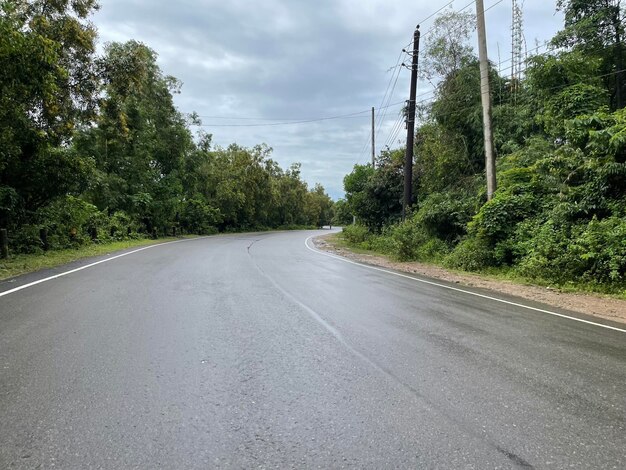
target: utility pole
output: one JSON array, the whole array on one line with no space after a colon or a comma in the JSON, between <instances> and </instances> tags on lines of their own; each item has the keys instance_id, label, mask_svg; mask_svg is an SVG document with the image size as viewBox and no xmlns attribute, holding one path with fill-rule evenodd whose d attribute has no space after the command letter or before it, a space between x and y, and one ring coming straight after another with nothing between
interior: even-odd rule
<instances>
[{"instance_id":1,"label":"utility pole","mask_svg":"<svg viewBox=\"0 0 626 470\"><path fill-rule=\"evenodd\" d=\"M404 169L404 201L403 205L402 218L405 219L412 204L413 195L412 194L412 181L413 167L414 145L415 121L417 77L420 34L419 25L417 25L414 34L412 60L410 90L410 97L408 105L407 126L407 136Z\"/></svg>"},{"instance_id":2,"label":"utility pole","mask_svg":"<svg viewBox=\"0 0 626 470\"><path fill-rule=\"evenodd\" d=\"M483 0L476 0L477 26L479 53L481 92L481 97L483 116L483 122L487 189L487 199L491 200L496 189L496 174L494 153L492 124L491 93L489 81L489 67L487 51L486 33L484 13L484 5Z\"/></svg>"},{"instance_id":3,"label":"utility pole","mask_svg":"<svg viewBox=\"0 0 626 470\"><path fill-rule=\"evenodd\" d=\"M373 106L371 109L371 158L372 168L375 168L375 109Z\"/></svg>"}]
</instances>

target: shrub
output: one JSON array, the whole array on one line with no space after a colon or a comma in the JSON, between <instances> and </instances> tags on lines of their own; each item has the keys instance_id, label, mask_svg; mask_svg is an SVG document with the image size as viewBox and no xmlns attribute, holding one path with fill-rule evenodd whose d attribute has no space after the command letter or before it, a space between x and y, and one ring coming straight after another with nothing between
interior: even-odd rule
<instances>
[{"instance_id":1,"label":"shrub","mask_svg":"<svg viewBox=\"0 0 626 470\"><path fill-rule=\"evenodd\" d=\"M391 228L389 235L392 241L393 255L401 261L413 260L417 259L417 249L427 238L423 230L417 224L414 217L399 223Z\"/></svg>"},{"instance_id":2,"label":"shrub","mask_svg":"<svg viewBox=\"0 0 626 470\"><path fill-rule=\"evenodd\" d=\"M448 267L472 271L477 271L495 265L495 261L493 249L489 242L485 238L473 236L465 239L460 243L455 248L444 260L444 264Z\"/></svg>"},{"instance_id":3,"label":"shrub","mask_svg":"<svg viewBox=\"0 0 626 470\"><path fill-rule=\"evenodd\" d=\"M570 226L558 224L551 220L544 224L533 237L526 242L527 254L519 263L517 271L526 277L560 283L576 280L594 284L603 284L623 285L626 281L626 218L611 217L603 220L595 218L588 222Z\"/></svg>"},{"instance_id":4,"label":"shrub","mask_svg":"<svg viewBox=\"0 0 626 470\"><path fill-rule=\"evenodd\" d=\"M518 194L512 191L502 191L496 193L493 199L485 204L471 222L470 229L494 244L498 241L505 239L512 234L515 229L516 224L533 215L535 206L535 198L533 194L524 193Z\"/></svg>"},{"instance_id":5,"label":"shrub","mask_svg":"<svg viewBox=\"0 0 626 470\"><path fill-rule=\"evenodd\" d=\"M106 219L106 215L102 213L93 205L73 196L64 196L57 199L37 211L37 218L40 222L40 227L48 229L48 238L49 244L52 249L69 247L84 244L90 241L89 229L95 226L102 225Z\"/></svg>"},{"instance_id":6,"label":"shrub","mask_svg":"<svg viewBox=\"0 0 626 470\"><path fill-rule=\"evenodd\" d=\"M435 238L431 238L416 248L416 259L423 261L427 261L438 262L444 259L451 251L450 245L442 240Z\"/></svg>"},{"instance_id":7,"label":"shrub","mask_svg":"<svg viewBox=\"0 0 626 470\"><path fill-rule=\"evenodd\" d=\"M350 243L359 244L364 242L371 236L367 227L360 225L356 224L354 225L350 225L343 227L342 232L343 237Z\"/></svg>"},{"instance_id":8,"label":"shrub","mask_svg":"<svg viewBox=\"0 0 626 470\"><path fill-rule=\"evenodd\" d=\"M40 239L39 226L35 225L23 225L15 232L9 232L9 243L11 251L16 253L37 254L41 253L43 247Z\"/></svg>"},{"instance_id":9,"label":"shrub","mask_svg":"<svg viewBox=\"0 0 626 470\"><path fill-rule=\"evenodd\" d=\"M472 200L464 195L449 193L434 193L424 200L414 218L415 223L420 226L429 237L434 237L449 242L453 242L461 238L466 232L466 227L473 214L472 205Z\"/></svg>"},{"instance_id":10,"label":"shrub","mask_svg":"<svg viewBox=\"0 0 626 470\"><path fill-rule=\"evenodd\" d=\"M210 206L200 199L191 199L184 202L181 218L181 225L191 232L199 234L212 234L217 232L216 226L223 221L223 217L218 209Z\"/></svg>"}]
</instances>

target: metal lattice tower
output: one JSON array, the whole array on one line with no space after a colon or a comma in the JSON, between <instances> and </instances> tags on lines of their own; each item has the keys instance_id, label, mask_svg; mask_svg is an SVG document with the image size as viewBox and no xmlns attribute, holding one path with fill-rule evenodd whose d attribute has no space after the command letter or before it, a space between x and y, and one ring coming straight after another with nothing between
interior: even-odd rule
<instances>
[{"instance_id":1,"label":"metal lattice tower","mask_svg":"<svg viewBox=\"0 0 626 470\"><path fill-rule=\"evenodd\" d=\"M511 74L511 85L513 90L517 89L520 81L526 56L526 48L523 27L523 8L524 0L512 0L512 24L511 29L512 45L511 49L512 53Z\"/></svg>"}]
</instances>

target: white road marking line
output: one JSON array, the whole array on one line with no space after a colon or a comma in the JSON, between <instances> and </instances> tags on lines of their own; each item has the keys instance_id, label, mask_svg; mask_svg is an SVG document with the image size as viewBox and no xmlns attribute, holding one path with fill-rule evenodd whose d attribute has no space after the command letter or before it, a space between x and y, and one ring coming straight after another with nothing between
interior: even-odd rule
<instances>
[{"instance_id":1,"label":"white road marking line","mask_svg":"<svg viewBox=\"0 0 626 470\"><path fill-rule=\"evenodd\" d=\"M626 333L626 329L611 326L562 314L555 312L522 304L462 289L431 281L426 280L377 267L368 265L351 260L316 249L309 246L309 240L318 235L312 235L305 240L305 244L306 248L315 253L319 254L362 267L378 271L412 280L418 282L443 288L490 300L547 314L600 327Z\"/></svg>"},{"instance_id":2,"label":"white road marking line","mask_svg":"<svg viewBox=\"0 0 626 470\"><path fill-rule=\"evenodd\" d=\"M145 250L161 246L200 239L205 237L193 238L154 244L117 255L80 267L64 272L28 283L0 293L0 297L2 297L21 290L70 274L110 261Z\"/></svg>"}]
</instances>

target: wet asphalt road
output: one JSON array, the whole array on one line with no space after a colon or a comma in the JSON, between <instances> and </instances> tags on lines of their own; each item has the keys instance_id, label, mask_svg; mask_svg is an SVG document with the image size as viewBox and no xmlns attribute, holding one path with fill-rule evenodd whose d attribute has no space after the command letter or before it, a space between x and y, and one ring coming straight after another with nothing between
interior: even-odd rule
<instances>
[{"instance_id":1,"label":"wet asphalt road","mask_svg":"<svg viewBox=\"0 0 626 470\"><path fill-rule=\"evenodd\" d=\"M423 283L334 259L305 248L305 239L318 231L212 237L159 246L123 257L0 297L0 468L537 468L626 468L626 334ZM1 292L67 268L0 284Z\"/></svg>"}]
</instances>

